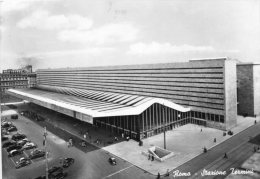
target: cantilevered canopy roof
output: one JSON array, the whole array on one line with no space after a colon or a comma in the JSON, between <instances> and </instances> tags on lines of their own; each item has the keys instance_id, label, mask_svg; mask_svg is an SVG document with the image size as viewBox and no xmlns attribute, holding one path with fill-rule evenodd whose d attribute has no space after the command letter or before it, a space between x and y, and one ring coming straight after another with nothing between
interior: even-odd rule
<instances>
[{"instance_id":1,"label":"cantilevered canopy roof","mask_svg":"<svg viewBox=\"0 0 260 179\"><path fill-rule=\"evenodd\" d=\"M160 98L155 98L133 95L122 94L116 93L111 93L98 91L62 88L56 88L55 92L38 89L9 89L8 93L12 94L17 95L32 102L36 101L48 105L53 105L70 110L85 114L90 116L94 118L97 117L121 116L132 115L139 115L154 103L158 103L181 112L186 112L190 111L190 108L185 108L168 100Z\"/></svg>"}]
</instances>

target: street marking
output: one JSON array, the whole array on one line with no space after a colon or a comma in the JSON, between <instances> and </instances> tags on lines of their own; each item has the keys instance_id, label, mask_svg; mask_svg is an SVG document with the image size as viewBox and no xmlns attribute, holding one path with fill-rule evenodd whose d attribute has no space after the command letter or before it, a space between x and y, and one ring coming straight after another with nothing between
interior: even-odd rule
<instances>
[{"instance_id":1,"label":"street marking","mask_svg":"<svg viewBox=\"0 0 260 179\"><path fill-rule=\"evenodd\" d=\"M108 178L112 176L125 170L132 167L133 166L135 165L131 165L127 167L118 171L111 174L103 178L103 179Z\"/></svg>"},{"instance_id":2,"label":"street marking","mask_svg":"<svg viewBox=\"0 0 260 179\"><path fill-rule=\"evenodd\" d=\"M14 160L10 157L10 159L14 164L15 167L16 165L16 164Z\"/></svg>"}]
</instances>

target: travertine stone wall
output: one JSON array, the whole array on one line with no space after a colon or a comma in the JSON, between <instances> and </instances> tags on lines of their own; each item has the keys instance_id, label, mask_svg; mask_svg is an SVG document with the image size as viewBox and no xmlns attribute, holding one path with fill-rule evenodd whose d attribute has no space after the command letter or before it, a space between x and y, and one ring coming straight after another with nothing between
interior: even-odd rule
<instances>
[{"instance_id":1,"label":"travertine stone wall","mask_svg":"<svg viewBox=\"0 0 260 179\"><path fill-rule=\"evenodd\" d=\"M241 115L245 115L254 116L254 86L253 69L253 65L251 64L241 64L237 65L237 79L238 77L237 83L238 103L238 114Z\"/></svg>"}]
</instances>

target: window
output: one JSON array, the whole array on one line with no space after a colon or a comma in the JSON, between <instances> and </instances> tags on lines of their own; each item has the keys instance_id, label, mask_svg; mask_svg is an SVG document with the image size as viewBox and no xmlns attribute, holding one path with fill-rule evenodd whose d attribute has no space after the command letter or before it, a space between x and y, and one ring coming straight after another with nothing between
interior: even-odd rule
<instances>
[{"instance_id":1,"label":"window","mask_svg":"<svg viewBox=\"0 0 260 179\"><path fill-rule=\"evenodd\" d=\"M224 123L224 116L222 115L220 115L220 122L223 123Z\"/></svg>"},{"instance_id":2,"label":"window","mask_svg":"<svg viewBox=\"0 0 260 179\"><path fill-rule=\"evenodd\" d=\"M219 121L219 115L215 115L215 119L218 123Z\"/></svg>"},{"instance_id":3,"label":"window","mask_svg":"<svg viewBox=\"0 0 260 179\"><path fill-rule=\"evenodd\" d=\"M205 117L205 113L202 113L202 119L207 119Z\"/></svg>"},{"instance_id":4,"label":"window","mask_svg":"<svg viewBox=\"0 0 260 179\"><path fill-rule=\"evenodd\" d=\"M214 114L211 114L211 120L214 121L215 121L214 118Z\"/></svg>"}]
</instances>

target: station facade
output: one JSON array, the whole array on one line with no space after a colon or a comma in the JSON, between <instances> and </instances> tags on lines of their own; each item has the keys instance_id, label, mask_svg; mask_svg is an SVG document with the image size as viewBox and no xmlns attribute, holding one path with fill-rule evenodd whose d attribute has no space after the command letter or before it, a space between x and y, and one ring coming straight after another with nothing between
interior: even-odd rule
<instances>
[{"instance_id":1,"label":"station facade","mask_svg":"<svg viewBox=\"0 0 260 179\"><path fill-rule=\"evenodd\" d=\"M151 136L187 123L193 123L223 130L228 130L236 125L237 109L237 84L236 61L226 58L221 58L217 59L193 60L183 63L118 66L79 68L49 69L37 70L37 89L9 90L10 94L18 96L42 106L61 112L81 120L86 120L86 121L115 132L124 133L134 138L139 139ZM57 110L58 108L45 103L52 103L53 101L69 105L54 104L64 110ZM82 114L87 115L89 119L83 119ZM60 95L67 95L62 97L56 98ZM79 108L70 107L75 105ZM44 99L51 99L45 102Z\"/></svg>"}]
</instances>

